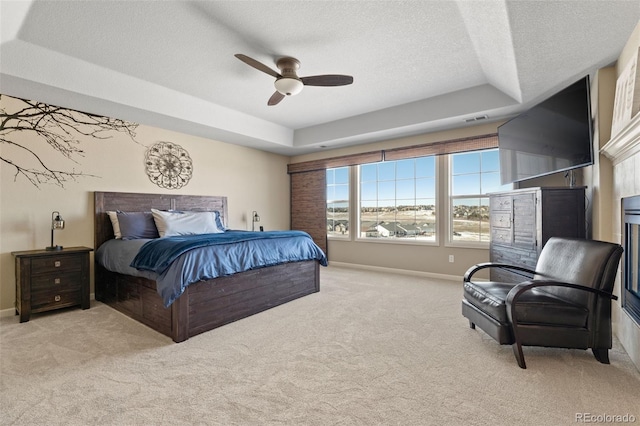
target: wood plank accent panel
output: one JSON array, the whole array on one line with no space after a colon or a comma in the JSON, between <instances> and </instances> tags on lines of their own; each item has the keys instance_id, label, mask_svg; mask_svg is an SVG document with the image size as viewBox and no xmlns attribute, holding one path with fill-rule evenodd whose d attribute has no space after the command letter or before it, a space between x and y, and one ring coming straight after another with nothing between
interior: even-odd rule
<instances>
[{"instance_id":1,"label":"wood plank accent panel","mask_svg":"<svg viewBox=\"0 0 640 426\"><path fill-rule=\"evenodd\" d=\"M440 155L471 151L494 148L498 148L498 139L497 134L488 134L490 135L477 136L437 142L393 149L384 151L384 160L388 161L419 157L433 155Z\"/></svg>"},{"instance_id":2,"label":"wood plank accent panel","mask_svg":"<svg viewBox=\"0 0 640 426\"><path fill-rule=\"evenodd\" d=\"M95 265L95 291L96 299L178 342L184 341L190 337L303 296L319 291L319 261L303 261L276 265L200 282L189 285L184 292L169 308L165 308L156 288L156 282L145 278L124 275L108 271L99 264ZM96 192L94 196L95 208L95 238L96 248L114 236L106 210L147 211L151 208L206 211L219 210L223 218L227 218L227 197Z\"/></svg>"},{"instance_id":3,"label":"wood plank accent panel","mask_svg":"<svg viewBox=\"0 0 640 426\"><path fill-rule=\"evenodd\" d=\"M321 170L325 170L329 168L343 167L347 166L379 162L383 160L383 151L375 151L365 153L335 157L305 162L295 163L288 165L288 174Z\"/></svg>"},{"instance_id":4,"label":"wood plank accent panel","mask_svg":"<svg viewBox=\"0 0 640 426\"><path fill-rule=\"evenodd\" d=\"M296 173L290 175L291 215L291 229L304 231L310 234L315 243L327 254L327 231L326 208L326 169Z\"/></svg>"}]
</instances>

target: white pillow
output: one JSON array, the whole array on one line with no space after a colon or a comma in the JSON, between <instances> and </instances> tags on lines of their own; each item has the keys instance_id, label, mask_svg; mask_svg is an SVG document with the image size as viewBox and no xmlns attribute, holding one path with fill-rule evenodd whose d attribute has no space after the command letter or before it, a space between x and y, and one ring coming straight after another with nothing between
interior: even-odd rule
<instances>
[{"instance_id":1,"label":"white pillow","mask_svg":"<svg viewBox=\"0 0 640 426\"><path fill-rule=\"evenodd\" d=\"M108 211L106 212L111 221L113 230L114 231L114 235L116 239L121 239L122 235L120 230L119 223L116 211Z\"/></svg>"},{"instance_id":2,"label":"white pillow","mask_svg":"<svg viewBox=\"0 0 640 426\"><path fill-rule=\"evenodd\" d=\"M165 237L179 235L186 235L216 233L222 233L224 230L219 229L216 223L216 212L212 211L208 212L192 212L188 211L182 212L177 212L163 211L155 209L151 209L154 220L159 233L160 237Z\"/></svg>"}]
</instances>

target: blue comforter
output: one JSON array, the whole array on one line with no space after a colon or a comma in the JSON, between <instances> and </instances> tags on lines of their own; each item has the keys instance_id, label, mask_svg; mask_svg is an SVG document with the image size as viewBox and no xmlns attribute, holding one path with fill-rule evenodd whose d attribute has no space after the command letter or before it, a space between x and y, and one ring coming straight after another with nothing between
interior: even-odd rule
<instances>
[{"instance_id":1,"label":"blue comforter","mask_svg":"<svg viewBox=\"0 0 640 426\"><path fill-rule=\"evenodd\" d=\"M182 294L188 284L258 268L282 263L306 260L318 260L323 266L327 266L327 257L306 232L298 231L276 231L262 232L230 231L218 234L191 235L161 238L150 240L141 247L130 266L140 270L157 273L157 289L167 307Z\"/></svg>"}]
</instances>

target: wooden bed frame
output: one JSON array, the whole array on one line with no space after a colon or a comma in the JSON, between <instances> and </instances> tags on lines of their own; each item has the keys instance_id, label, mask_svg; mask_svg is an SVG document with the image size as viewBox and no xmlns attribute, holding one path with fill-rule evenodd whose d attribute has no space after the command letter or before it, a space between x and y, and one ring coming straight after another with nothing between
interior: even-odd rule
<instances>
[{"instance_id":1,"label":"wooden bed frame","mask_svg":"<svg viewBox=\"0 0 640 426\"><path fill-rule=\"evenodd\" d=\"M315 292L319 292L319 262L314 260L276 265L200 282L189 285L184 292L169 308L165 308L156 290L156 281L112 272L95 263L95 298L136 320L171 338L176 342L181 342L193 336ZM148 211L152 208L166 210L171 209L197 211L219 211L225 224L227 217L227 197L109 192L94 192L95 212L95 250L106 240L114 238L112 227L106 211Z\"/></svg>"}]
</instances>

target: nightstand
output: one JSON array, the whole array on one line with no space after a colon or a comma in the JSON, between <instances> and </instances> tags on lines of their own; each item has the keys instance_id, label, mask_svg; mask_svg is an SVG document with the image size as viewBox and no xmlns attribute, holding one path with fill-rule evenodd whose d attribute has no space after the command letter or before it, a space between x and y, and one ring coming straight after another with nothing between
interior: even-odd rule
<instances>
[{"instance_id":1,"label":"nightstand","mask_svg":"<svg viewBox=\"0 0 640 426\"><path fill-rule=\"evenodd\" d=\"M33 250L12 252L16 262L15 266L16 278L16 314L20 314L20 322L29 321L31 313L37 313L79 305L84 309L88 309L90 305L90 265L89 254L93 249L86 247L71 247L53 251L45 250Z\"/></svg>"}]
</instances>

